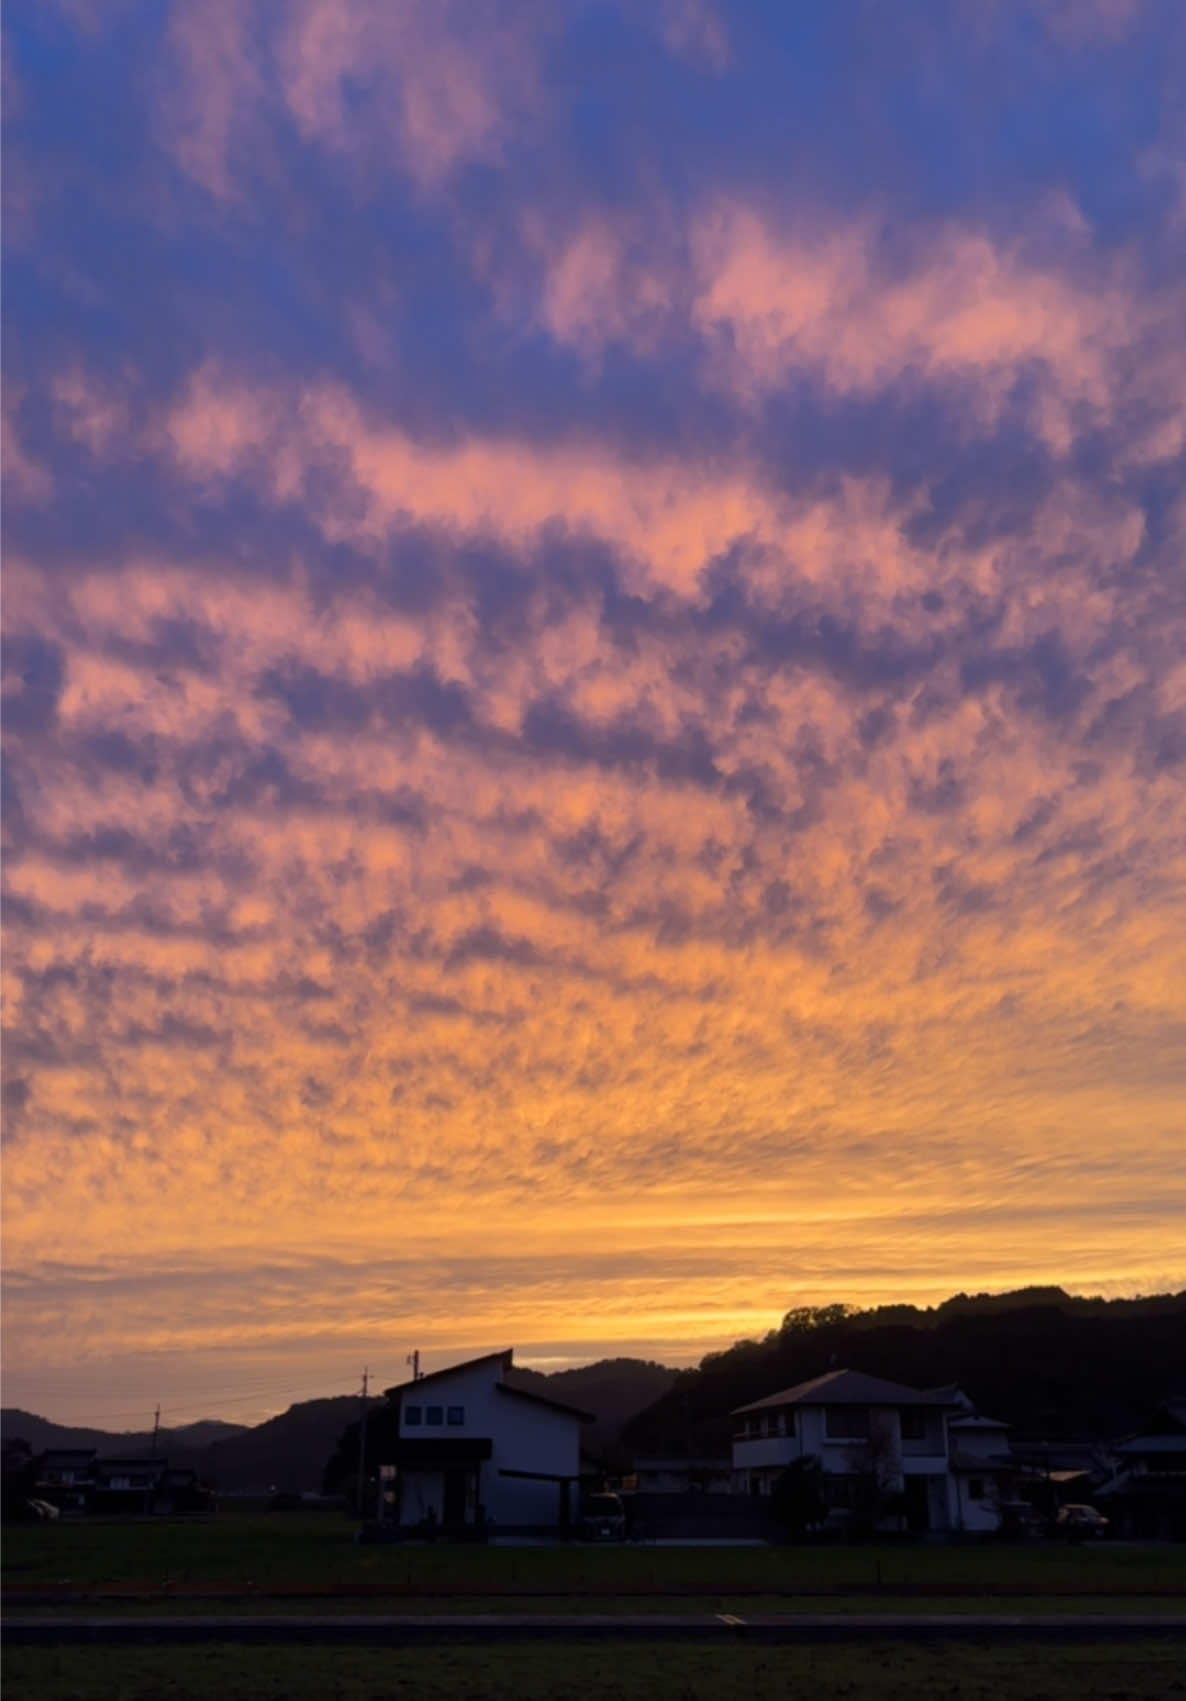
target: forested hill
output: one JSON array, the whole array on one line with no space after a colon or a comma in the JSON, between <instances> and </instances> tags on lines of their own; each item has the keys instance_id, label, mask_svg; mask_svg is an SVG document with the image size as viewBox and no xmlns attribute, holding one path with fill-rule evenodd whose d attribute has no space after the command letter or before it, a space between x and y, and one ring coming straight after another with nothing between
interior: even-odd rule
<instances>
[{"instance_id":1,"label":"forested hill","mask_svg":"<svg viewBox=\"0 0 1186 1701\"><path fill-rule=\"evenodd\" d=\"M220 1490L303 1490L319 1488L327 1459L340 1453L345 1431L348 1451L332 1485L337 1488L352 1480L357 1461L358 1399L352 1396L303 1401L261 1424L252 1427L209 1421L159 1433L156 1449L173 1465L190 1466ZM549 1374L515 1367L510 1376L522 1386L589 1411L596 1420L582 1433L583 1444L596 1455L613 1448L625 1421L653 1401L674 1382L676 1371L648 1361L620 1358ZM3 1439L23 1438L36 1452L51 1447L92 1448L107 1456L147 1453L153 1444L149 1433L115 1434L93 1429L68 1428L19 1409L5 1409L2 1416ZM373 1401L367 1425L374 1445L378 1445L392 1414L385 1401Z\"/></svg>"},{"instance_id":2,"label":"forested hill","mask_svg":"<svg viewBox=\"0 0 1186 1701\"><path fill-rule=\"evenodd\" d=\"M777 1331L705 1358L697 1369L679 1373L670 1390L626 1426L622 1443L636 1454L727 1453L733 1426L728 1413L742 1404L836 1368L852 1368L921 1388L956 1383L986 1412L1012 1424L1018 1437L1116 1437L1140 1428L1158 1401L1186 1391L1186 1292L1132 1300L1074 1299L1059 1288L1033 1288L1003 1295L958 1295L933 1308L896 1305L864 1310L839 1305L791 1310Z\"/></svg>"}]
</instances>

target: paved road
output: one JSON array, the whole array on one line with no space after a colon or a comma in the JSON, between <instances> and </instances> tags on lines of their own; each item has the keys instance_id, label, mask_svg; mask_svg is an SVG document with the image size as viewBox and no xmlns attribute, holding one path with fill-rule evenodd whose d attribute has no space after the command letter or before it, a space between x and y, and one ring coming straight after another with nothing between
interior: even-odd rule
<instances>
[{"instance_id":1,"label":"paved road","mask_svg":"<svg viewBox=\"0 0 1186 1701\"><path fill-rule=\"evenodd\" d=\"M475 1615L324 1616L46 1617L6 1617L2 1634L9 1645L225 1643L349 1643L390 1646L508 1641L591 1639L708 1641L739 1640L764 1643L970 1638L984 1640L1055 1637L1078 1641L1160 1636L1186 1640L1186 1619L1144 1614L1102 1615L865 1614L821 1615L549 1615L502 1613Z\"/></svg>"}]
</instances>

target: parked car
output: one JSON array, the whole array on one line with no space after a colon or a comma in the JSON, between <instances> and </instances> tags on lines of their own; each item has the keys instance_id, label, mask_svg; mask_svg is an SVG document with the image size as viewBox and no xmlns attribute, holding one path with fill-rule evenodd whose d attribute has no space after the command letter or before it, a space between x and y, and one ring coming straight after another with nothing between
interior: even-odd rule
<instances>
[{"instance_id":1,"label":"parked car","mask_svg":"<svg viewBox=\"0 0 1186 1701\"><path fill-rule=\"evenodd\" d=\"M26 1500L25 1504L30 1515L37 1521L57 1521L60 1516L60 1509L54 1504L39 1498Z\"/></svg>"},{"instance_id":2,"label":"parked car","mask_svg":"<svg viewBox=\"0 0 1186 1701\"><path fill-rule=\"evenodd\" d=\"M1071 1503L1060 1507L1055 1520L1055 1533L1074 1539L1101 1536L1107 1529L1109 1520L1091 1505Z\"/></svg>"},{"instance_id":3,"label":"parked car","mask_svg":"<svg viewBox=\"0 0 1186 1701\"><path fill-rule=\"evenodd\" d=\"M627 1522L624 1504L618 1494L607 1492L589 1495L583 1500L577 1530L580 1539L594 1541L625 1541Z\"/></svg>"}]
</instances>

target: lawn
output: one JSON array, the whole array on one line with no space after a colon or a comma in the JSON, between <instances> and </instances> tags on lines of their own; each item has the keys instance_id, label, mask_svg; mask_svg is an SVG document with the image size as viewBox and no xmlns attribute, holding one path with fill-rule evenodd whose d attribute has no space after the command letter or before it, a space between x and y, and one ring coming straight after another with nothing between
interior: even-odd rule
<instances>
[{"instance_id":1,"label":"lawn","mask_svg":"<svg viewBox=\"0 0 1186 1701\"><path fill-rule=\"evenodd\" d=\"M1012 1645L879 1642L842 1646L755 1648L735 1644L709 1647L592 1641L405 1650L207 1645L166 1649L136 1648L12 1649L4 1657L5 1701L205 1701L213 1694L238 1701L376 1701L461 1701L505 1697L520 1701L577 1695L597 1701L661 1701L702 1697L717 1701L765 1701L783 1697L799 1701L1083 1701L1181 1701L1186 1692L1181 1645L1150 1639L1138 1642L1081 1644L1050 1641Z\"/></svg>"},{"instance_id":2,"label":"lawn","mask_svg":"<svg viewBox=\"0 0 1186 1701\"><path fill-rule=\"evenodd\" d=\"M357 1590L383 1596L480 1598L488 1595L598 1596L674 1592L701 1597L859 1592L870 1607L879 1596L972 1591L985 1596L1110 1594L1123 1598L1176 1590L1186 1606L1186 1546L1067 1545L1062 1544L755 1548L549 1547L358 1546L353 1523L337 1515L293 1513L222 1517L208 1522L97 1523L84 1521L13 1527L5 1533L3 1574L11 1611L24 1591L41 1585L64 1585L81 1592L109 1586L151 1590L220 1587L265 1595L273 1590Z\"/></svg>"}]
</instances>

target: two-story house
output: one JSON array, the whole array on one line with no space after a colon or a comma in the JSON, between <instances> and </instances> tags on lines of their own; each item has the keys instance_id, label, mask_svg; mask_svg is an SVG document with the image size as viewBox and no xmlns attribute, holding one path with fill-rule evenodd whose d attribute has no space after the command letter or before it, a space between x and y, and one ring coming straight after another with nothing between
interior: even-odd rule
<instances>
[{"instance_id":1,"label":"two-story house","mask_svg":"<svg viewBox=\"0 0 1186 1701\"><path fill-rule=\"evenodd\" d=\"M839 1518L863 1509L894 1507L893 1517L915 1530L947 1530L958 1522L950 1467L947 1418L963 1408L955 1390L919 1390L852 1370L837 1370L770 1395L736 1410L733 1460L736 1489L755 1495L768 1494L791 1461L809 1455L820 1461L828 1506Z\"/></svg>"},{"instance_id":2,"label":"two-story house","mask_svg":"<svg viewBox=\"0 0 1186 1701\"><path fill-rule=\"evenodd\" d=\"M969 1403L961 1396L962 1410L948 1418L948 1462L951 1481L952 1527L970 1533L992 1533L1001 1526L1003 1508L1015 1493L1020 1467L1011 1452L1007 1424L972 1410Z\"/></svg>"},{"instance_id":3,"label":"two-story house","mask_svg":"<svg viewBox=\"0 0 1186 1701\"><path fill-rule=\"evenodd\" d=\"M517 1386L507 1378L513 1369L513 1349L466 1361L387 1390L387 1398L398 1407L394 1457L383 1461L396 1467L396 1502L398 1523L409 1527L434 1526L454 1532L481 1526L494 1530L564 1528L576 1520L580 1472L581 1425L594 1421L591 1414Z\"/></svg>"}]
</instances>

